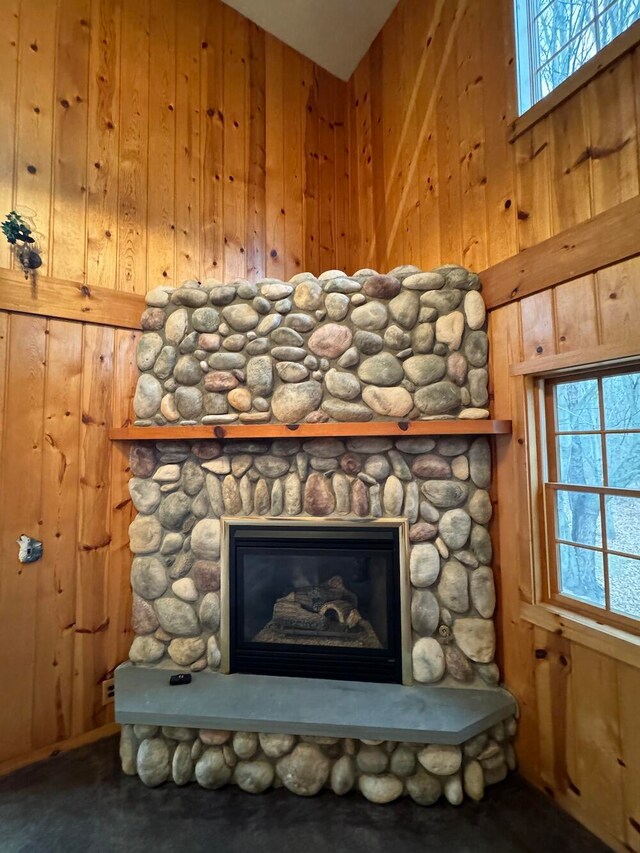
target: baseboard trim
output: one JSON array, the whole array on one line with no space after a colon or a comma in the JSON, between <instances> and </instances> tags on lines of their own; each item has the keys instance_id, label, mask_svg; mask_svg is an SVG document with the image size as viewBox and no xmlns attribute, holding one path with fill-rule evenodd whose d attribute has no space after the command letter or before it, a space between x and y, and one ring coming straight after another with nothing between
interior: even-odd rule
<instances>
[{"instance_id":1,"label":"baseboard trim","mask_svg":"<svg viewBox=\"0 0 640 853\"><path fill-rule=\"evenodd\" d=\"M48 746L27 754L10 758L0 762L0 776L6 775L24 767L35 763L53 758L60 754L117 734L121 730L118 723L110 723L101 727L82 734Z\"/></svg>"}]
</instances>

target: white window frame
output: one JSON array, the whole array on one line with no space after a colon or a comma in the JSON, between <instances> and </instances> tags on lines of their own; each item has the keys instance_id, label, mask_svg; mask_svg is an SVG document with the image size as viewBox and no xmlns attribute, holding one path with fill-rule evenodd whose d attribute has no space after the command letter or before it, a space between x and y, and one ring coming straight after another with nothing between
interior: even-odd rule
<instances>
[{"instance_id":1,"label":"white window frame","mask_svg":"<svg viewBox=\"0 0 640 853\"><path fill-rule=\"evenodd\" d=\"M546 61L538 66L537 59L537 43L534 38L535 22L539 16L554 0L548 0L538 13L534 13L533 0L514 0L514 14L517 57L517 70L519 115L522 115L548 97L581 69L590 63L598 56L602 49L613 43L625 32L635 25L637 21L632 23L612 40L602 44L602 29L600 23L603 16L618 4L619 0L605 0L606 5L600 7L600 0L583 0L593 6L592 15L580 31L572 36L571 40L564 44ZM593 28L595 47L595 53L579 66L547 94L543 95L541 91L539 72L556 56L589 28Z\"/></svg>"},{"instance_id":2,"label":"white window frame","mask_svg":"<svg viewBox=\"0 0 640 853\"><path fill-rule=\"evenodd\" d=\"M548 374L535 380L535 416L539 452L537 468L537 494L533 495L535 505L539 506L539 527L540 539L537 544L539 573L536 599L543 605L558 606L563 609L590 618L638 637L640 633L640 617L626 615L610 607L608 556L624 556L638 559L638 555L619 552L607 541L605 501L607 494L640 499L640 489L618 488L609 484L595 487L571 484L559 478L556 440L558 435L569 434L557 429L556 420L555 387L561 383L594 379L598 380L598 395L600 414L600 425L598 429L575 432L596 435L601 439L603 472L606 481L607 453L604 436L615 434L638 434L640 428L611 429L606 427L602 377L636 372L640 371L640 363L633 362L622 365L603 365ZM556 529L555 494L558 490L597 494L600 498L600 522L603 533L601 546L594 547L568 542L602 554L606 588L605 605L601 606L563 592L560 587L560 563L558 557L558 545L564 543Z\"/></svg>"}]
</instances>

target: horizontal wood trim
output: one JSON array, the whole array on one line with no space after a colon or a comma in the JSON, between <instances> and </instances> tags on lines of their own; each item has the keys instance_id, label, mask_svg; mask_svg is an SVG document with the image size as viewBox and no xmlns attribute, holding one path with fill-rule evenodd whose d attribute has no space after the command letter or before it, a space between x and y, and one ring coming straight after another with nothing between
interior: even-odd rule
<instances>
[{"instance_id":1,"label":"horizontal wood trim","mask_svg":"<svg viewBox=\"0 0 640 853\"><path fill-rule=\"evenodd\" d=\"M636 22L600 51L545 97L516 119L510 124L511 132L509 141L513 142L526 131L552 112L620 58L635 48L640 42L640 22Z\"/></svg>"},{"instance_id":2,"label":"horizontal wood trim","mask_svg":"<svg viewBox=\"0 0 640 853\"><path fill-rule=\"evenodd\" d=\"M640 195L634 197L529 248L487 269L480 274L486 306L490 310L519 299L640 254Z\"/></svg>"},{"instance_id":3,"label":"horizontal wood trim","mask_svg":"<svg viewBox=\"0 0 640 853\"><path fill-rule=\"evenodd\" d=\"M438 420L431 421L352 423L282 424L266 424L187 426L131 427L112 428L109 433L111 440L124 441L229 438L278 438L354 436L386 436L447 435L488 435L509 434L511 430L511 420Z\"/></svg>"},{"instance_id":4,"label":"horizontal wood trim","mask_svg":"<svg viewBox=\"0 0 640 853\"><path fill-rule=\"evenodd\" d=\"M511 376L526 375L537 375L542 376L548 373L565 370L569 371L578 367L590 367L594 365L600 365L604 362L616 362L621 364L638 358L640 354L637 343L626 343L619 345L615 344L593 347L588 350L577 350L533 359L510 365L510 372Z\"/></svg>"},{"instance_id":5,"label":"horizontal wood trim","mask_svg":"<svg viewBox=\"0 0 640 853\"><path fill-rule=\"evenodd\" d=\"M80 321L122 328L140 329L140 317L145 308L145 296L38 275L34 286L25 280L23 273L0 268L0 310Z\"/></svg>"},{"instance_id":6,"label":"horizontal wood trim","mask_svg":"<svg viewBox=\"0 0 640 853\"><path fill-rule=\"evenodd\" d=\"M520 606L520 617L525 621L619 661L640 669L640 637L611 626L600 623L593 619L549 604L531 604L522 602Z\"/></svg>"},{"instance_id":7,"label":"horizontal wood trim","mask_svg":"<svg viewBox=\"0 0 640 853\"><path fill-rule=\"evenodd\" d=\"M0 776L6 775L31 764L52 758L60 754L117 734L120 730L120 725L116 723L109 723L105 725L82 734L37 750L31 753L6 760L0 763Z\"/></svg>"}]
</instances>

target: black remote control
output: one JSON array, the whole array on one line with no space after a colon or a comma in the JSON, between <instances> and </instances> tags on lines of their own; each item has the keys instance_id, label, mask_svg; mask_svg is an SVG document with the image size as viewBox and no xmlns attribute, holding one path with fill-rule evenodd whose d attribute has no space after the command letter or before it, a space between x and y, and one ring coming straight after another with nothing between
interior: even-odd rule
<instances>
[{"instance_id":1,"label":"black remote control","mask_svg":"<svg viewBox=\"0 0 640 853\"><path fill-rule=\"evenodd\" d=\"M177 674L171 676L169 682L171 686L182 685L190 684L192 680L192 675L187 673L183 673Z\"/></svg>"}]
</instances>

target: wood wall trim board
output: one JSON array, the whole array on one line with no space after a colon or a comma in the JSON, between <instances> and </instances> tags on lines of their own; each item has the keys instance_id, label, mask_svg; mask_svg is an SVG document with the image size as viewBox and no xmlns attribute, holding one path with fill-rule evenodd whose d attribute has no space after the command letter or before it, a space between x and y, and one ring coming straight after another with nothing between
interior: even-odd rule
<instances>
[{"instance_id":1,"label":"wood wall trim board","mask_svg":"<svg viewBox=\"0 0 640 853\"><path fill-rule=\"evenodd\" d=\"M581 367L592 367L596 365L602 366L604 362L622 362L636 359L640 354L640 348L637 343L626 343L618 345L603 345L587 350L578 350L531 359L510 366L510 376L527 375L533 375L542 376L548 373L574 369Z\"/></svg>"},{"instance_id":2,"label":"wood wall trim board","mask_svg":"<svg viewBox=\"0 0 640 853\"><path fill-rule=\"evenodd\" d=\"M509 140L512 143L528 130L559 107L624 55L635 49L640 42L640 22L636 22L600 51L545 97L516 119L510 124L511 134Z\"/></svg>"},{"instance_id":3,"label":"wood wall trim board","mask_svg":"<svg viewBox=\"0 0 640 853\"><path fill-rule=\"evenodd\" d=\"M619 708L619 729L622 743L621 758L624 763L623 774L624 785L623 796L627 818L625 825L626 850L640 850L640 776L637 772L638 755L640 757L640 727L638 723L638 706L640 702L640 670L617 664L617 689Z\"/></svg>"},{"instance_id":4,"label":"wood wall trim board","mask_svg":"<svg viewBox=\"0 0 640 853\"><path fill-rule=\"evenodd\" d=\"M438 421L377 422L361 423L277 424L247 424L229 425L124 427L112 428L109 432L110 439L115 441L231 439L236 438L292 438L326 436L389 435L400 437L420 435L503 435L511 433L511 422L507 420L442 420Z\"/></svg>"},{"instance_id":5,"label":"wood wall trim board","mask_svg":"<svg viewBox=\"0 0 640 853\"><path fill-rule=\"evenodd\" d=\"M492 310L513 301L587 274L640 254L640 194L533 246L485 270L479 275L483 285L483 293L488 310Z\"/></svg>"},{"instance_id":6,"label":"wood wall trim board","mask_svg":"<svg viewBox=\"0 0 640 853\"><path fill-rule=\"evenodd\" d=\"M140 317L145 308L145 296L43 276L38 275L35 287L19 272L0 268L0 310L78 321L121 328L140 329Z\"/></svg>"},{"instance_id":7,"label":"wood wall trim board","mask_svg":"<svg viewBox=\"0 0 640 853\"><path fill-rule=\"evenodd\" d=\"M600 624L585 616L547 604L530 604L522 601L520 608L520 616L523 620L547 631L563 636L567 639L635 668L640 668L640 638L611 626Z\"/></svg>"},{"instance_id":8,"label":"wood wall trim board","mask_svg":"<svg viewBox=\"0 0 640 853\"><path fill-rule=\"evenodd\" d=\"M540 757L538 722L538 699L534 676L533 627L519 618L520 597L531 585L526 576L530 561L529 497L527 481L521 474L527 470L527 421L524 400L525 389L522 381L513 381L508 375L508 364L521 358L522 345L520 336L519 305L514 303L497 312L489 328L491 350L494 354L491 364L491 380L495 411L498 416L506 416L513 412L513 432L511 440L500 438L496 439L494 456L496 472L493 487L497 500L492 532L496 529L498 534L494 557L494 571L499 603L496 617L502 661L501 670L505 683L517 698L520 708L520 720L516 747L521 768L525 769L530 780L539 785Z\"/></svg>"},{"instance_id":9,"label":"wood wall trim board","mask_svg":"<svg viewBox=\"0 0 640 853\"><path fill-rule=\"evenodd\" d=\"M60 754L118 734L120 730L120 725L112 722L57 743L52 744L29 753L9 759L0 763L0 777L6 775L31 764L53 758Z\"/></svg>"}]
</instances>

